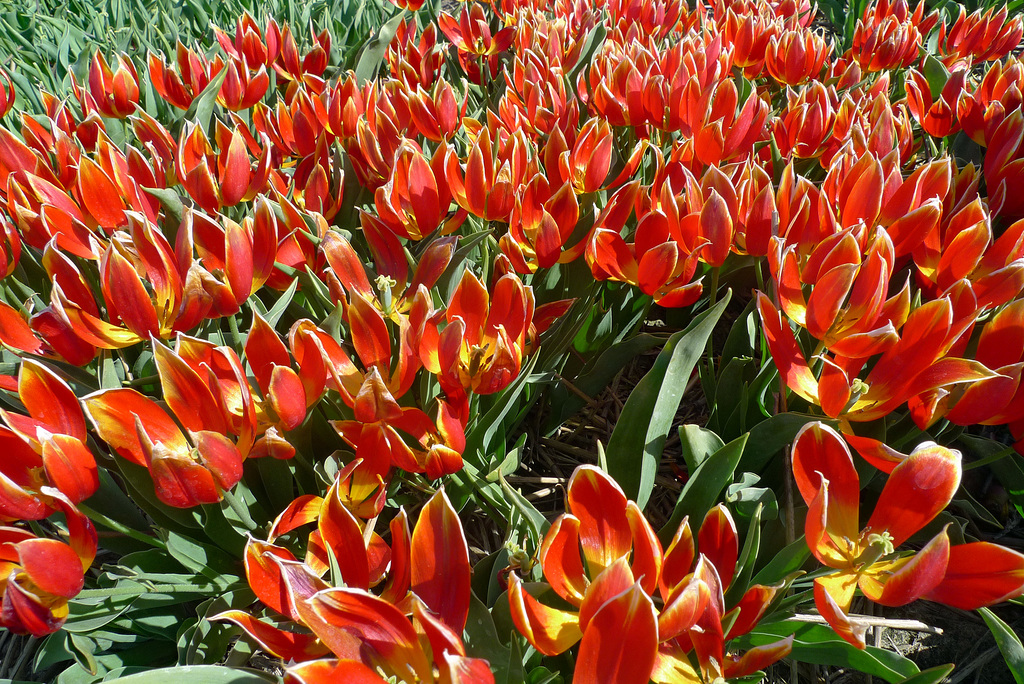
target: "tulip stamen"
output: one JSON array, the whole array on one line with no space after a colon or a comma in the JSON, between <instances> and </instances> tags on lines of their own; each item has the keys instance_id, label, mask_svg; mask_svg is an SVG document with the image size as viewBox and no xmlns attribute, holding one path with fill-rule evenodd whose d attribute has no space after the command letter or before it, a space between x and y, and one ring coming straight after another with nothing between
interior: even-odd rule
<instances>
[{"instance_id":1,"label":"tulip stamen","mask_svg":"<svg viewBox=\"0 0 1024 684\"><path fill-rule=\"evenodd\" d=\"M489 347L488 343L472 346L470 350L470 359L468 373L470 377L476 376L484 359L484 357Z\"/></svg>"}]
</instances>

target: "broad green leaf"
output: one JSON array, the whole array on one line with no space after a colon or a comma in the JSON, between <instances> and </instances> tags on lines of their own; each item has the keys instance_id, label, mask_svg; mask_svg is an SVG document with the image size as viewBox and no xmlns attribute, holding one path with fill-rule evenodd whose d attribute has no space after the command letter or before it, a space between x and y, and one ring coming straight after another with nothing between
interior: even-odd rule
<instances>
[{"instance_id":1,"label":"broad green leaf","mask_svg":"<svg viewBox=\"0 0 1024 684\"><path fill-rule=\"evenodd\" d=\"M393 38L403 18L403 14L399 13L382 26L379 32L365 44L359 56L354 70L357 80L361 84L375 77L384 58L388 46Z\"/></svg>"},{"instance_id":2,"label":"broad green leaf","mask_svg":"<svg viewBox=\"0 0 1024 684\"><path fill-rule=\"evenodd\" d=\"M167 684L171 682L189 682L189 684L263 684L267 682L279 682L278 678L270 674L250 669L225 667L212 665L189 666L157 669L122 678L118 680L130 684Z\"/></svg>"},{"instance_id":3,"label":"broad green leaf","mask_svg":"<svg viewBox=\"0 0 1024 684\"><path fill-rule=\"evenodd\" d=\"M183 120L196 122L202 127L204 132L212 139L213 135L211 127L211 121L217 97L229 70L225 68L220 71L194 100L184 115Z\"/></svg>"},{"instance_id":4,"label":"broad green leaf","mask_svg":"<svg viewBox=\"0 0 1024 684\"><path fill-rule=\"evenodd\" d=\"M695 318L689 326L671 337L657 359L654 366L639 382L627 400L606 449L610 474L624 490L628 498L634 500L641 509L645 506L653 490L655 476L665 443L681 399L695 365L704 352L715 325L731 298L731 290L711 309Z\"/></svg>"},{"instance_id":5,"label":"broad green leaf","mask_svg":"<svg viewBox=\"0 0 1024 684\"><path fill-rule=\"evenodd\" d=\"M742 649L772 643L792 634L794 638L791 658L801 662L852 668L862 673L880 678L891 684L900 684L908 677L918 674L920 670L912 661L897 654L886 650L869 646L864 649L858 649L842 639L829 626L791 621L782 621L761 624L750 633L736 639L731 643Z\"/></svg>"},{"instance_id":6,"label":"broad green leaf","mask_svg":"<svg viewBox=\"0 0 1024 684\"><path fill-rule=\"evenodd\" d=\"M719 495L732 480L736 468L743 454L748 438L746 434L721 448L703 462L691 475L680 495L669 521L658 534L664 544L671 539L681 521L687 516L698 524L715 503Z\"/></svg>"},{"instance_id":7,"label":"broad green leaf","mask_svg":"<svg viewBox=\"0 0 1024 684\"><path fill-rule=\"evenodd\" d=\"M1024 684L1024 647L1018 635L1002 620L987 608L980 608L979 612L991 631L1007 665L1017 684Z\"/></svg>"},{"instance_id":8,"label":"broad green leaf","mask_svg":"<svg viewBox=\"0 0 1024 684\"><path fill-rule=\"evenodd\" d=\"M752 580L751 584L773 584L780 581L785 577L800 570L810 557L810 550L803 535L774 555L771 561L756 574Z\"/></svg>"},{"instance_id":9,"label":"broad green leaf","mask_svg":"<svg viewBox=\"0 0 1024 684\"><path fill-rule=\"evenodd\" d=\"M950 664L948 665L942 665L930 668L907 678L900 684L939 684L946 681L947 676L954 670L954 665Z\"/></svg>"},{"instance_id":10,"label":"broad green leaf","mask_svg":"<svg viewBox=\"0 0 1024 684\"><path fill-rule=\"evenodd\" d=\"M761 474L771 460L776 455L785 447L791 444L797 433L807 423L821 420L821 417L797 413L779 413L757 424L749 432L750 438L743 456L742 470Z\"/></svg>"},{"instance_id":11,"label":"broad green leaf","mask_svg":"<svg viewBox=\"0 0 1024 684\"><path fill-rule=\"evenodd\" d=\"M679 427L679 434L682 453L688 472L692 473L711 455L715 453L725 445L724 441L714 432L693 424L688 424Z\"/></svg>"}]
</instances>

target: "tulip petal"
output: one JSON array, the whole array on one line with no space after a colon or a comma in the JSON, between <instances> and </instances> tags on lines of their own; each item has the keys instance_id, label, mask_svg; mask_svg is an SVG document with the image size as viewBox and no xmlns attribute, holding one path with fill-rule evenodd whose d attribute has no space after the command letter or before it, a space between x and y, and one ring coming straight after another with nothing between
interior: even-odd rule
<instances>
[{"instance_id":1,"label":"tulip petal","mask_svg":"<svg viewBox=\"0 0 1024 684\"><path fill-rule=\"evenodd\" d=\"M459 519L443 490L439 490L431 498L422 510L412 535L411 546L411 590L425 602L451 628L461 634L468 616L471 590L468 544Z\"/></svg>"},{"instance_id":2,"label":"tulip petal","mask_svg":"<svg viewBox=\"0 0 1024 684\"><path fill-rule=\"evenodd\" d=\"M940 584L925 595L926 599L965 610L971 610L996 604L1024 595L1024 554L998 545L985 542L976 542L951 547L945 574Z\"/></svg>"},{"instance_id":3,"label":"tulip petal","mask_svg":"<svg viewBox=\"0 0 1024 684\"><path fill-rule=\"evenodd\" d=\"M658 633L656 612L649 596L637 584L617 596L606 601L595 614L582 638L573 680L578 684L648 684L656 660L658 649Z\"/></svg>"},{"instance_id":4,"label":"tulip petal","mask_svg":"<svg viewBox=\"0 0 1024 684\"><path fill-rule=\"evenodd\" d=\"M926 525L949 504L960 483L961 463L960 452L933 444L920 445L905 461L894 467L863 534L889 532L893 546L898 546Z\"/></svg>"},{"instance_id":5,"label":"tulip petal","mask_svg":"<svg viewBox=\"0 0 1024 684\"><path fill-rule=\"evenodd\" d=\"M508 594L512 619L518 631L525 636L531 645L543 654L553 656L563 653L578 641L582 635L576 614L564 611L544 605L527 592L518 576L514 572L510 574Z\"/></svg>"}]
</instances>

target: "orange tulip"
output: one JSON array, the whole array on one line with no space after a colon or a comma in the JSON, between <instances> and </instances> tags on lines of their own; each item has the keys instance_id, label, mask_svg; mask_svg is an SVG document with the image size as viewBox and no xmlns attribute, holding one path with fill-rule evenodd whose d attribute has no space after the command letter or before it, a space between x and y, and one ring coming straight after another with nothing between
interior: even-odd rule
<instances>
[{"instance_id":1,"label":"orange tulip","mask_svg":"<svg viewBox=\"0 0 1024 684\"><path fill-rule=\"evenodd\" d=\"M38 494L42 487L48 485L58 490L73 503L79 503L92 495L99 486L96 462L86 443L87 435L85 419L77 398L68 385L50 369L36 361L27 358L21 362L18 378L18 395L28 416L0 410L0 419L10 428L0 430L0 436L11 451L12 457L5 465L0 481L3 501L13 503L18 500L18 512L9 505L0 505L0 515L11 518L39 519L41 512L51 513L53 508L47 508ZM34 509L32 516L15 515L26 507Z\"/></svg>"},{"instance_id":2,"label":"orange tulip","mask_svg":"<svg viewBox=\"0 0 1024 684\"><path fill-rule=\"evenodd\" d=\"M788 85L797 85L809 79L815 79L820 73L826 59L831 52L831 46L819 35L800 30L798 31L786 31L769 39L765 55L765 69L777 82Z\"/></svg>"},{"instance_id":3,"label":"orange tulip","mask_svg":"<svg viewBox=\"0 0 1024 684\"><path fill-rule=\"evenodd\" d=\"M922 444L904 461L893 469L870 519L862 530L859 525L859 478L848 448L840 436L823 423L811 423L798 433L792 451L794 477L801 495L809 507L806 525L806 537L811 551L820 562L840 572L815 579L814 592L817 609L842 638L859 648L864 648L865 627L851 622L847 616L854 592L858 586L870 600L888 606L905 605L932 592L942 582L949 559L950 545L945 529L937 535L919 552L911 556L894 556L895 549L926 525L948 504L959 485L961 470L959 453L931 443Z\"/></svg>"},{"instance_id":4,"label":"orange tulip","mask_svg":"<svg viewBox=\"0 0 1024 684\"><path fill-rule=\"evenodd\" d=\"M766 661L757 649L740 659L725 656L725 640L750 632L765 613L779 587L752 586L734 608L726 612L722 593L732 582L739 549L735 523L722 505L709 511L697 536L702 554L698 558L689 525L684 519L666 552L634 502L628 500L615 482L601 471L588 465L575 470L567 488L567 513L556 520L542 542L538 556L547 584L524 584L514 572L510 574L509 597L514 625L536 649L547 655L558 655L580 640L574 681L600 682L695 681L699 679L686 654L694 650L706 678L740 676L788 654L790 642L774 644L774 658ZM575 611L552 607L534 598L548 586ZM650 596L659 591L662 609L657 610ZM617 640L610 648L610 634ZM725 633L723 623L732 625Z\"/></svg>"},{"instance_id":5,"label":"orange tulip","mask_svg":"<svg viewBox=\"0 0 1024 684\"><path fill-rule=\"evenodd\" d=\"M265 32L260 30L252 16L247 12L237 20L233 38L219 27L213 27L215 36L222 49L234 60L243 60L250 69L255 69L259 66L270 66L277 58L280 48L280 30L275 20L268 20Z\"/></svg>"},{"instance_id":6,"label":"orange tulip","mask_svg":"<svg viewBox=\"0 0 1024 684\"><path fill-rule=\"evenodd\" d=\"M38 638L56 632L65 622L69 614L68 601L81 591L84 581L84 573L91 565L97 551L97 536L91 522L55 490L45 487L42 493L53 499L55 507L60 508L66 517L70 542L41 538L22 528L0 526L0 625L16 634L29 634Z\"/></svg>"},{"instance_id":7,"label":"orange tulip","mask_svg":"<svg viewBox=\"0 0 1024 684\"><path fill-rule=\"evenodd\" d=\"M183 433L176 422L151 399L131 389L114 389L97 392L82 399L99 437L119 454L133 463L148 468L153 478L156 496L168 506L186 508L220 501L224 492L233 488L242 475L242 457L235 444L223 434L225 428L222 414L216 411L202 412L196 405L188 405L188 412L177 417L186 428L187 434Z\"/></svg>"},{"instance_id":8,"label":"orange tulip","mask_svg":"<svg viewBox=\"0 0 1024 684\"><path fill-rule=\"evenodd\" d=\"M185 274L180 273L173 251L161 232L141 216L129 214L129 232L116 232L100 259L100 286L105 301L108 321L102 318L91 292L75 266L52 249L49 264L64 275L51 292L51 304L58 314L84 342L102 348L122 348L150 338L150 334L164 339L179 331L189 330L203 320L210 307L210 301L200 284L198 271L192 265ZM152 287L151 291L143 283L143 279Z\"/></svg>"},{"instance_id":9,"label":"orange tulip","mask_svg":"<svg viewBox=\"0 0 1024 684\"><path fill-rule=\"evenodd\" d=\"M938 49L947 64L952 64L965 59L969 65L980 62L996 61L1005 57L1016 48L1024 34L1024 20L1019 16L1008 17L1007 7L1003 6L998 9L994 6L983 12L980 8L967 16L964 6L960 6L959 14L955 22L949 27L943 22L939 25Z\"/></svg>"},{"instance_id":10,"label":"orange tulip","mask_svg":"<svg viewBox=\"0 0 1024 684\"><path fill-rule=\"evenodd\" d=\"M533 292L515 274L506 274L497 279L490 293L480 280L467 269L463 275L446 309L431 316L426 322L420 347L420 356L425 368L439 378L445 391L457 392L461 389L489 395L502 390L516 378L520 372L526 338L534 312Z\"/></svg>"},{"instance_id":11,"label":"orange tulip","mask_svg":"<svg viewBox=\"0 0 1024 684\"><path fill-rule=\"evenodd\" d=\"M139 100L138 75L133 62L125 55L117 55L117 70L112 70L101 53L97 50L90 64L88 79L88 91L80 87L72 74L72 85L76 96L83 105L98 112L105 117L122 119L135 111Z\"/></svg>"},{"instance_id":12,"label":"orange tulip","mask_svg":"<svg viewBox=\"0 0 1024 684\"><path fill-rule=\"evenodd\" d=\"M264 137L257 165L253 168L244 137L237 129L232 130L218 122L216 134L217 147L219 151L215 153L201 127L194 124L188 125L184 128L175 163L178 177L192 199L208 213L215 214L223 207L231 207L242 201L248 201L266 189L270 173L270 159L269 140Z\"/></svg>"},{"instance_id":13,"label":"orange tulip","mask_svg":"<svg viewBox=\"0 0 1024 684\"><path fill-rule=\"evenodd\" d=\"M178 109L187 110L195 99L209 84L224 66L223 60L218 56L211 62L195 52L187 48L179 41L176 47L177 72L171 70L170 66L150 52L148 56L149 76L155 90L163 99Z\"/></svg>"},{"instance_id":14,"label":"orange tulip","mask_svg":"<svg viewBox=\"0 0 1024 684\"><path fill-rule=\"evenodd\" d=\"M927 134L934 137L943 138L957 131L959 126L956 110L958 103L965 89L967 71L964 67L953 70L948 80L944 85L937 100L933 100L929 83L921 73L914 69L908 70L908 77L906 82L907 102L908 109Z\"/></svg>"},{"instance_id":15,"label":"orange tulip","mask_svg":"<svg viewBox=\"0 0 1024 684\"><path fill-rule=\"evenodd\" d=\"M459 637L466 623L470 601L470 572L468 547L458 518L442 490L436 493L425 505L411 534L404 510L391 521L391 548L350 511L341 497L344 479L356 471L345 468L323 499L313 496L300 497L283 512L271 529L271 543L250 541L245 556L246 575L254 592L267 606L312 631L312 635L282 630L257 620L240 611L229 611L214 618L236 622L267 651L304 664L294 669L296 674L314 681L343 667L338 661L315 661L331 651L345 662L348 658L393 677L428 682L492 682L485 664L467 658ZM316 521L317 529L311 534L306 563L299 563L289 550L272 544L277 536ZM313 571L326 570L328 554L338 561L345 589L330 589ZM385 584L379 597L368 592L370 585ZM404 616L411 613L420 633ZM379 631L381 623L388 626L387 635Z\"/></svg>"},{"instance_id":16,"label":"orange tulip","mask_svg":"<svg viewBox=\"0 0 1024 684\"><path fill-rule=\"evenodd\" d=\"M575 193L567 183L556 190L551 189L545 175L537 174L525 186L517 198L509 223L509 233L500 239L499 244L519 273L533 272L538 268L549 268L556 263L566 263L581 255L586 245L586 237L566 249L566 245L575 230L579 215L579 210Z\"/></svg>"}]
</instances>

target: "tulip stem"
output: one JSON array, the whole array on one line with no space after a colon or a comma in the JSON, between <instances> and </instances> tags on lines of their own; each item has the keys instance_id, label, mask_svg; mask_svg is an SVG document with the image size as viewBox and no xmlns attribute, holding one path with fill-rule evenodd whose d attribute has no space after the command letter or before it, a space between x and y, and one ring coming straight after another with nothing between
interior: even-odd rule
<instances>
[{"instance_id":1,"label":"tulip stem","mask_svg":"<svg viewBox=\"0 0 1024 684\"><path fill-rule=\"evenodd\" d=\"M162 550L166 550L166 544L161 540L137 530L131 528L107 516L92 509L88 506L83 504L78 504L78 509L91 520L123 535Z\"/></svg>"},{"instance_id":2,"label":"tulip stem","mask_svg":"<svg viewBox=\"0 0 1024 684\"><path fill-rule=\"evenodd\" d=\"M239 350L242 349L240 333L236 319L234 315L226 317L228 321L228 325L232 340L232 344L235 350Z\"/></svg>"}]
</instances>

